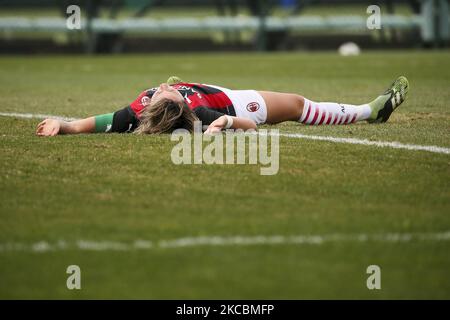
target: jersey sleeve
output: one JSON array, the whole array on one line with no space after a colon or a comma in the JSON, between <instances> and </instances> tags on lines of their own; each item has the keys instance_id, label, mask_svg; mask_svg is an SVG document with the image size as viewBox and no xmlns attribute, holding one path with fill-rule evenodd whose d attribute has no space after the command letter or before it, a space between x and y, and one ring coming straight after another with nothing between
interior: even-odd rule
<instances>
[{"instance_id":1,"label":"jersey sleeve","mask_svg":"<svg viewBox=\"0 0 450 320\"><path fill-rule=\"evenodd\" d=\"M193 110L196 115L202 123L202 125L209 125L215 120L224 115L225 114L215 110L213 110L203 106L199 106L201 107L198 107Z\"/></svg>"},{"instance_id":2,"label":"jersey sleeve","mask_svg":"<svg viewBox=\"0 0 450 320\"><path fill-rule=\"evenodd\" d=\"M95 116L95 132L116 132L121 133L126 132L130 132L137 128L139 124L138 120L130 106L124 108L113 113Z\"/></svg>"},{"instance_id":3,"label":"jersey sleeve","mask_svg":"<svg viewBox=\"0 0 450 320\"><path fill-rule=\"evenodd\" d=\"M131 132L135 130L138 126L139 122L134 112L131 108L130 106L129 106L115 112L113 118L111 129L111 132L120 132L118 133L127 132Z\"/></svg>"}]
</instances>

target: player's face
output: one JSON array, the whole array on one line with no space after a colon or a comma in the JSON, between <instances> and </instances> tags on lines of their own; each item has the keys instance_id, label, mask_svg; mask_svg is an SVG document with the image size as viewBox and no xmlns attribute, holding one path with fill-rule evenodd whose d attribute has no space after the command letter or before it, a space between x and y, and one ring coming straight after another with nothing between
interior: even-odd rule
<instances>
[{"instance_id":1,"label":"player's face","mask_svg":"<svg viewBox=\"0 0 450 320\"><path fill-rule=\"evenodd\" d=\"M183 102L184 100L183 96L181 95L179 91L170 86L165 83L162 83L157 90L153 95L151 99L151 104L153 104L161 100L162 99L167 99L171 100L175 102Z\"/></svg>"}]
</instances>

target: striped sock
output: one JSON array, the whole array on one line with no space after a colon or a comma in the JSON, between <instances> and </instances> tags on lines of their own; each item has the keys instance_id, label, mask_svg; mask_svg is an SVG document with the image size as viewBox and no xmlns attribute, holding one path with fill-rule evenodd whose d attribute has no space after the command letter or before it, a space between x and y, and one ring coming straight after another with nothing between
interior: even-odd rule
<instances>
[{"instance_id":1,"label":"striped sock","mask_svg":"<svg viewBox=\"0 0 450 320\"><path fill-rule=\"evenodd\" d=\"M371 113L371 107L367 104L357 106L353 105L343 104L328 102L321 102L319 103L311 101L305 98L304 101L305 101L302 115L298 121L304 124L315 125L333 125L348 124L368 119Z\"/></svg>"}]
</instances>

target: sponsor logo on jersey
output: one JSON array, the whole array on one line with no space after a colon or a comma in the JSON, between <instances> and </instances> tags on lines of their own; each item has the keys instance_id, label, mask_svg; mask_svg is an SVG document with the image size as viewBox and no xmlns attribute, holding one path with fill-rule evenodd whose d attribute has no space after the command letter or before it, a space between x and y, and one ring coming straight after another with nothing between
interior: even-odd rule
<instances>
[{"instance_id":1,"label":"sponsor logo on jersey","mask_svg":"<svg viewBox=\"0 0 450 320\"><path fill-rule=\"evenodd\" d=\"M255 102L253 102L249 103L246 107L247 111L252 112L256 112L260 107L259 103Z\"/></svg>"}]
</instances>

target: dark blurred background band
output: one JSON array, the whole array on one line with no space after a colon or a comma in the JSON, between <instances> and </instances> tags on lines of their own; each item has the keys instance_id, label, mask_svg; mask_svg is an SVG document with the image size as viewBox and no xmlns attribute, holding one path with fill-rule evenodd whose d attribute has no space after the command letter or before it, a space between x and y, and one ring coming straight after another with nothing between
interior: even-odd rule
<instances>
[{"instance_id":1,"label":"dark blurred background band","mask_svg":"<svg viewBox=\"0 0 450 320\"><path fill-rule=\"evenodd\" d=\"M78 52L97 53L150 52L173 51L182 47L188 51L260 50L336 49L344 41L353 41L365 48L428 48L447 47L449 43L449 0L384 0L378 1L356 0L250 0L243 1L208 0L66 0L62 1L48 0L0 0L0 53ZM66 10L69 5L78 5L81 9L81 30L68 30L65 23L68 16ZM369 15L365 8L375 4L381 7L381 29L369 30L365 24Z\"/></svg>"}]
</instances>

